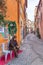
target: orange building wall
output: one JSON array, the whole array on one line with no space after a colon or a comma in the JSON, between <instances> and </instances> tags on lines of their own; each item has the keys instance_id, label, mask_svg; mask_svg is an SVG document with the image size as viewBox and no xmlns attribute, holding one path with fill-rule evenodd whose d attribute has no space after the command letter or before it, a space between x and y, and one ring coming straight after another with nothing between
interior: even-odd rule
<instances>
[{"instance_id":1,"label":"orange building wall","mask_svg":"<svg viewBox=\"0 0 43 65\"><path fill-rule=\"evenodd\" d=\"M7 0L6 3L7 7L7 11L6 15L7 15L5 19L7 20L11 20L16 22L17 26L17 31L16 36L17 34L17 40L19 44L20 42L20 29L18 21L18 4L16 0L11 1L13 0Z\"/></svg>"},{"instance_id":2,"label":"orange building wall","mask_svg":"<svg viewBox=\"0 0 43 65\"><path fill-rule=\"evenodd\" d=\"M21 37L20 37L20 24L19 24L19 19L18 19L18 3L17 3L17 0L6 0L6 6L7 6L7 13L6 13L6 18L5 18L7 20L15 21L17 25L17 33L16 32L17 40L19 45L20 45ZM25 2L25 0L20 0L21 1L21 4L24 11L24 2ZM1 36L0 43L3 43L4 39L3 39L2 35L0 35ZM21 14L21 16L23 18L23 22L25 17L24 17L24 12ZM3 54L2 49L0 53L1 56ZM5 42L6 42L6 39ZM7 41L8 42L8 41ZM1 46L1 45L0 46ZM0 48L1 49L1 48Z\"/></svg>"},{"instance_id":3,"label":"orange building wall","mask_svg":"<svg viewBox=\"0 0 43 65\"><path fill-rule=\"evenodd\" d=\"M7 20L15 21L17 25L17 33L16 32L17 40L19 44L21 40L21 37L20 37L20 24L19 24L18 13L20 13L18 12L18 3L17 0L8 0L6 1L6 6L7 6L6 18L5 18ZM25 0L21 0L21 5L23 10L23 13L21 14L21 16L23 20L24 21L25 17L24 17L24 4L25 4ZM24 23L24 22L23 23Z\"/></svg>"},{"instance_id":4,"label":"orange building wall","mask_svg":"<svg viewBox=\"0 0 43 65\"><path fill-rule=\"evenodd\" d=\"M12 20L15 21L13 20L17 21L18 12L16 11L18 10L17 5L17 1L16 0L10 1L12 0L8 0L6 1L7 7L7 11L6 16L7 14L6 19L8 20Z\"/></svg>"}]
</instances>

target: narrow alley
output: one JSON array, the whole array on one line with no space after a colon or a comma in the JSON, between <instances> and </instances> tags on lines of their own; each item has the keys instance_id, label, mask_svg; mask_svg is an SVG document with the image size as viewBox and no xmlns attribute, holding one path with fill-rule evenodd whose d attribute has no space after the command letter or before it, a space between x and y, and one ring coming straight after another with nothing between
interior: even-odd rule
<instances>
[{"instance_id":1,"label":"narrow alley","mask_svg":"<svg viewBox=\"0 0 43 65\"><path fill-rule=\"evenodd\" d=\"M24 51L20 54L19 54L18 58L14 58L6 65L43 65L43 40L39 39L32 33L33 34L28 34L23 41L23 43L21 45L20 49Z\"/></svg>"},{"instance_id":2,"label":"narrow alley","mask_svg":"<svg viewBox=\"0 0 43 65\"><path fill-rule=\"evenodd\" d=\"M43 65L43 0L0 0L0 65Z\"/></svg>"}]
</instances>

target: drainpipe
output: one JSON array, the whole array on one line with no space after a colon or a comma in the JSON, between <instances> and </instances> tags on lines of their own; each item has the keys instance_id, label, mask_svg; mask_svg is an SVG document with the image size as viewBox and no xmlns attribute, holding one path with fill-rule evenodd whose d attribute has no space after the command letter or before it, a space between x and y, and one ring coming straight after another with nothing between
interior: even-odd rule
<instances>
[{"instance_id":1,"label":"drainpipe","mask_svg":"<svg viewBox=\"0 0 43 65\"><path fill-rule=\"evenodd\" d=\"M18 25L19 23L19 0L18 1Z\"/></svg>"},{"instance_id":2,"label":"drainpipe","mask_svg":"<svg viewBox=\"0 0 43 65\"><path fill-rule=\"evenodd\" d=\"M17 9L18 15L18 29L19 27L19 0L15 0L17 1L17 3L18 11ZM19 37L19 33L18 31L18 35ZM19 29L18 30L19 32ZM18 40L19 40L19 39L18 38Z\"/></svg>"},{"instance_id":3,"label":"drainpipe","mask_svg":"<svg viewBox=\"0 0 43 65\"><path fill-rule=\"evenodd\" d=\"M19 22L19 0L15 0L17 1L18 9L18 24Z\"/></svg>"}]
</instances>

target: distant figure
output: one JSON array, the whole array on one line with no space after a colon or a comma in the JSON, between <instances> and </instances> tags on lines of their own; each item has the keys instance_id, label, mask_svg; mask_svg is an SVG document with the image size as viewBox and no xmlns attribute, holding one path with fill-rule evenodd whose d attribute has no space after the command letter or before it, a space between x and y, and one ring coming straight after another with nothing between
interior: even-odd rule
<instances>
[{"instance_id":1,"label":"distant figure","mask_svg":"<svg viewBox=\"0 0 43 65\"><path fill-rule=\"evenodd\" d=\"M18 57L18 53L17 52L19 49L19 47L17 43L16 36L14 36L10 41L9 46L9 50L14 50L15 56L16 57Z\"/></svg>"}]
</instances>

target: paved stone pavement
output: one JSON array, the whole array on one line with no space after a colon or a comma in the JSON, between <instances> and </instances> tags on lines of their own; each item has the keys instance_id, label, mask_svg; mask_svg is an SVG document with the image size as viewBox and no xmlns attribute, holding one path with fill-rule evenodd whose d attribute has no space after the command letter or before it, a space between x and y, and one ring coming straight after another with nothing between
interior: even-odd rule
<instances>
[{"instance_id":1,"label":"paved stone pavement","mask_svg":"<svg viewBox=\"0 0 43 65\"><path fill-rule=\"evenodd\" d=\"M21 45L20 49L22 49L24 51L20 54L19 54L18 58L15 58L10 61L7 65L43 65L43 40L38 39L34 34L28 34L25 39L24 39L22 44Z\"/></svg>"}]
</instances>

